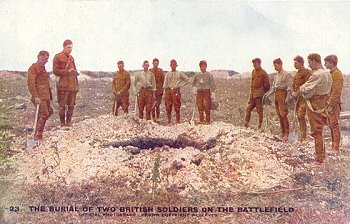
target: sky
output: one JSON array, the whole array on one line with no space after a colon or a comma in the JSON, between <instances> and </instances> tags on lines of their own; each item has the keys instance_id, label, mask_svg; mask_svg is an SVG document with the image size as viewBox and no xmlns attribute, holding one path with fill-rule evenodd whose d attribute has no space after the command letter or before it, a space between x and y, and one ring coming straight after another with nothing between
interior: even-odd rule
<instances>
[{"instance_id":1,"label":"sky","mask_svg":"<svg viewBox=\"0 0 350 224\"><path fill-rule=\"evenodd\" d=\"M50 51L50 58L46 66L48 71L52 71L52 60L54 55L62 51L62 44L65 39L71 39L73 43L73 54L78 70L105 71L117 71L117 60L124 60L126 70L141 69L142 62L157 57L160 61L160 67L169 71L169 61L174 58L178 63L178 71L199 71L198 64L200 60L208 60L208 70L224 69L244 72L252 70L251 59L258 57L262 59L262 67L269 73L274 72L272 61L276 58L281 58L287 71L294 71L293 59L297 54L306 58L309 53L319 53L322 58L330 54L336 54L339 60L338 67L345 73L350 74L350 1L257 1L171 0L167 1L155 0L149 1L137 0L70 0L51 1L41 0L0 0L0 70L11 70L26 71L32 63L36 62L37 53L41 50Z\"/></svg>"}]
</instances>

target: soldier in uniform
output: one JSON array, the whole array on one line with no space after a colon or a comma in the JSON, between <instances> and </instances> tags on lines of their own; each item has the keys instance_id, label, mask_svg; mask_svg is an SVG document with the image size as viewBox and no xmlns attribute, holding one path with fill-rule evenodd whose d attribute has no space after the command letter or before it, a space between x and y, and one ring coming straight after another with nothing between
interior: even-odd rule
<instances>
[{"instance_id":1,"label":"soldier in uniform","mask_svg":"<svg viewBox=\"0 0 350 224\"><path fill-rule=\"evenodd\" d=\"M176 60L172 59L170 62L171 71L167 72L164 83L163 87L165 90L165 102L166 110L167 114L168 124L171 124L171 114L173 106L176 114L176 123L180 123L180 115L181 101L181 97L180 88L185 85L189 83L189 79L185 74L181 72L176 70L177 64Z\"/></svg>"},{"instance_id":2,"label":"soldier in uniform","mask_svg":"<svg viewBox=\"0 0 350 224\"><path fill-rule=\"evenodd\" d=\"M163 94L163 86L165 77L164 75L164 71L160 68L158 68L159 62L160 61L156 58L154 58L153 61L153 68L149 70L155 75L156 86L155 97L156 99L155 104L152 109L152 118L155 122L159 123L160 113L160 105L162 100Z\"/></svg>"},{"instance_id":3,"label":"soldier in uniform","mask_svg":"<svg viewBox=\"0 0 350 224\"><path fill-rule=\"evenodd\" d=\"M122 61L118 61L117 64L118 68L118 72L116 72L112 82L112 91L115 97L115 101L113 105L113 113L116 117L120 106L126 115L128 113L129 101L129 90L131 83L130 75L124 68L124 62Z\"/></svg>"},{"instance_id":4,"label":"soldier in uniform","mask_svg":"<svg viewBox=\"0 0 350 224\"><path fill-rule=\"evenodd\" d=\"M327 103L328 97L330 93L332 84L332 77L330 73L322 67L320 55L313 53L308 56L308 63L313 72L308 81L301 86L299 90L302 95L305 99L307 106L307 114L309 119L311 130L311 134L314 138L315 144L316 157L316 161L313 165L317 166L323 164L325 156L325 152L323 136L323 129L327 122Z\"/></svg>"},{"instance_id":5,"label":"soldier in uniform","mask_svg":"<svg viewBox=\"0 0 350 224\"><path fill-rule=\"evenodd\" d=\"M32 96L32 101L35 106L39 105L38 118L34 135L34 140L41 140L43 137L43 132L47 119L53 114L53 110L51 107L50 102L52 99L52 95L49 81L49 77L46 71L45 66L47 62L50 54L46 51L40 51L38 55L38 61L30 66L28 70L28 77L27 81L29 90Z\"/></svg>"},{"instance_id":6,"label":"soldier in uniform","mask_svg":"<svg viewBox=\"0 0 350 224\"><path fill-rule=\"evenodd\" d=\"M263 104L262 100L265 93L267 93L270 89L269 77L264 69L262 69L261 64L261 60L260 58L256 58L252 60L252 61L254 69L252 72L252 76L250 86L250 93L245 115L244 127L248 128L252 110L253 110L255 107L258 114L259 121L258 126L259 129L261 129L263 120Z\"/></svg>"},{"instance_id":7,"label":"soldier in uniform","mask_svg":"<svg viewBox=\"0 0 350 224\"><path fill-rule=\"evenodd\" d=\"M149 62L144 60L143 65L143 71L140 72L135 75L135 89L137 90L138 94L137 100L139 111L139 118L143 120L144 114L144 109L146 109L146 120L150 120L151 118L151 112L153 103L155 99L156 83L154 74L150 71L148 70L149 66Z\"/></svg>"},{"instance_id":8,"label":"soldier in uniform","mask_svg":"<svg viewBox=\"0 0 350 224\"><path fill-rule=\"evenodd\" d=\"M304 84L309 78L311 75L311 71L305 68L304 65L304 59L300 56L299 55L294 58L294 67L298 70L293 80L293 90L292 95L296 100L296 109L297 117L299 122L300 134L299 138L301 142L307 141L306 140L306 132L307 128L306 121L306 104L305 100L302 95L298 93L299 91L300 86Z\"/></svg>"},{"instance_id":9,"label":"soldier in uniform","mask_svg":"<svg viewBox=\"0 0 350 224\"><path fill-rule=\"evenodd\" d=\"M205 114L205 123L208 124L210 123L210 112L211 108L210 107L212 98L215 99L216 85L212 74L206 71L207 67L207 62L203 60L199 62L199 65L201 72L196 74L194 77L193 82L193 89L194 93L196 96L196 104L199 112L200 118L200 123L204 123L204 112Z\"/></svg>"},{"instance_id":10,"label":"soldier in uniform","mask_svg":"<svg viewBox=\"0 0 350 224\"><path fill-rule=\"evenodd\" d=\"M59 115L61 126L66 126L64 125L70 126L72 122L73 111L76 101L76 97L78 90L78 81L77 77L79 74L76 69L74 59L71 55L73 44L71 40L65 40L63 44L63 52L56 54L53 60L53 73L60 78L57 84L57 96L59 107Z\"/></svg>"},{"instance_id":11,"label":"soldier in uniform","mask_svg":"<svg viewBox=\"0 0 350 224\"><path fill-rule=\"evenodd\" d=\"M280 58L273 60L273 64L277 73L274 78L273 84L270 91L266 95L269 96L275 92L275 106L277 114L279 118L281 130L282 134L281 135L283 141L288 141L289 131L289 123L287 115L288 115L287 101L290 99L292 91L292 82L293 82L291 74L283 70L282 60Z\"/></svg>"},{"instance_id":12,"label":"soldier in uniform","mask_svg":"<svg viewBox=\"0 0 350 224\"><path fill-rule=\"evenodd\" d=\"M329 126L331 130L332 144L332 148L330 152L331 154L338 155L339 153L339 148L341 135L339 125L339 119L341 108L341 96L343 85L343 75L341 71L337 68L337 64L338 60L336 55L329 55L324 59L326 68L329 69L332 76L332 84L328 108L328 116Z\"/></svg>"}]
</instances>

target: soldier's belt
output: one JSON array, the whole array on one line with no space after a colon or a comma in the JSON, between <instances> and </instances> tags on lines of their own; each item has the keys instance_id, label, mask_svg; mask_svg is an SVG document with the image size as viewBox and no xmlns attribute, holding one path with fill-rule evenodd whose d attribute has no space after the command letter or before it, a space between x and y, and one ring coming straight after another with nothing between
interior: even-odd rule
<instances>
[{"instance_id":1,"label":"soldier's belt","mask_svg":"<svg viewBox=\"0 0 350 224\"><path fill-rule=\"evenodd\" d=\"M197 92L205 92L210 91L210 89L197 89Z\"/></svg>"},{"instance_id":2,"label":"soldier's belt","mask_svg":"<svg viewBox=\"0 0 350 224\"><path fill-rule=\"evenodd\" d=\"M176 88L166 88L166 90L180 90L180 88L178 87Z\"/></svg>"}]
</instances>

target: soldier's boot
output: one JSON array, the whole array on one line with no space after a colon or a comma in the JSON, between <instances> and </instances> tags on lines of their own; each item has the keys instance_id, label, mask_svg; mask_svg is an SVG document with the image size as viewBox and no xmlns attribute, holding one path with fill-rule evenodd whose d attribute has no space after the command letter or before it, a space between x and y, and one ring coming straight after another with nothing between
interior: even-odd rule
<instances>
[{"instance_id":1,"label":"soldier's boot","mask_svg":"<svg viewBox=\"0 0 350 224\"><path fill-rule=\"evenodd\" d=\"M284 135L284 140L287 141L288 141L289 133L289 124L288 117L286 116L283 118L284 132L285 130Z\"/></svg>"},{"instance_id":2,"label":"soldier's boot","mask_svg":"<svg viewBox=\"0 0 350 224\"><path fill-rule=\"evenodd\" d=\"M332 131L331 129L332 137L332 143L331 154L337 155L339 154L340 138L340 133L339 128L338 130L334 130Z\"/></svg>"},{"instance_id":3,"label":"soldier's boot","mask_svg":"<svg viewBox=\"0 0 350 224\"><path fill-rule=\"evenodd\" d=\"M262 128L263 118L263 114L262 113L258 113L258 129L261 129Z\"/></svg>"},{"instance_id":4,"label":"soldier's boot","mask_svg":"<svg viewBox=\"0 0 350 224\"><path fill-rule=\"evenodd\" d=\"M67 126L71 126L72 124L72 118L73 114L74 106L68 106L67 115L66 124Z\"/></svg>"},{"instance_id":5,"label":"soldier's boot","mask_svg":"<svg viewBox=\"0 0 350 224\"><path fill-rule=\"evenodd\" d=\"M323 163L325 157L325 153L324 142L321 134L316 134L318 135L313 136L315 140L315 145L316 157L315 155L316 162L321 163Z\"/></svg>"},{"instance_id":6,"label":"soldier's boot","mask_svg":"<svg viewBox=\"0 0 350 224\"><path fill-rule=\"evenodd\" d=\"M245 117L244 127L247 128L249 127L250 118L251 114L248 112L246 112Z\"/></svg>"},{"instance_id":7,"label":"soldier's boot","mask_svg":"<svg viewBox=\"0 0 350 224\"><path fill-rule=\"evenodd\" d=\"M285 135L285 128L283 120L284 119L280 117L279 119L281 130L281 137L283 138Z\"/></svg>"},{"instance_id":8,"label":"soldier's boot","mask_svg":"<svg viewBox=\"0 0 350 224\"><path fill-rule=\"evenodd\" d=\"M304 120L300 121L302 120L299 121L300 129L300 140L301 142L305 142L307 140L306 137L306 121Z\"/></svg>"},{"instance_id":9,"label":"soldier's boot","mask_svg":"<svg viewBox=\"0 0 350 224\"><path fill-rule=\"evenodd\" d=\"M199 119L201 124L205 123L204 122L204 112L205 111L201 110L199 112Z\"/></svg>"},{"instance_id":10,"label":"soldier's boot","mask_svg":"<svg viewBox=\"0 0 350 224\"><path fill-rule=\"evenodd\" d=\"M43 132L45 125L46 121L47 120L41 117L40 116L37 122L36 131L34 135L34 139L36 140L40 140L38 141L42 140L43 136Z\"/></svg>"},{"instance_id":11,"label":"soldier's boot","mask_svg":"<svg viewBox=\"0 0 350 224\"><path fill-rule=\"evenodd\" d=\"M59 115L61 127L62 127L66 125L66 120L65 122L66 117L65 112L65 107L59 106Z\"/></svg>"},{"instance_id":12,"label":"soldier's boot","mask_svg":"<svg viewBox=\"0 0 350 224\"><path fill-rule=\"evenodd\" d=\"M167 111L167 116L168 124L172 123L171 122L171 111Z\"/></svg>"},{"instance_id":13,"label":"soldier's boot","mask_svg":"<svg viewBox=\"0 0 350 224\"><path fill-rule=\"evenodd\" d=\"M175 110L176 114L176 123L180 123L180 111L179 110Z\"/></svg>"},{"instance_id":14,"label":"soldier's boot","mask_svg":"<svg viewBox=\"0 0 350 224\"><path fill-rule=\"evenodd\" d=\"M210 124L211 117L210 112L211 111L207 111L206 114L206 124Z\"/></svg>"}]
</instances>

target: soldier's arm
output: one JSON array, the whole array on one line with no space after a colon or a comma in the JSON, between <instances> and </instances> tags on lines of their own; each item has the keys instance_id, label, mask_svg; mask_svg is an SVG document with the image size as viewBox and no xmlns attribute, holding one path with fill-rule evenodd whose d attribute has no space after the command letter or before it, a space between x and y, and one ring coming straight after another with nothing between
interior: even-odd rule
<instances>
[{"instance_id":1,"label":"soldier's arm","mask_svg":"<svg viewBox=\"0 0 350 224\"><path fill-rule=\"evenodd\" d=\"M63 69L59 68L60 61L59 57L55 56L53 60L53 73L57 76L61 77L62 76L67 76L69 73L68 69L64 68Z\"/></svg>"},{"instance_id":2,"label":"soldier's arm","mask_svg":"<svg viewBox=\"0 0 350 224\"><path fill-rule=\"evenodd\" d=\"M303 97L307 99L313 96L316 88L315 88L321 80L318 76L314 75L311 75L307 82L300 86L299 90Z\"/></svg>"},{"instance_id":3,"label":"soldier's arm","mask_svg":"<svg viewBox=\"0 0 350 224\"><path fill-rule=\"evenodd\" d=\"M168 72L164 77L163 89L164 88L168 88Z\"/></svg>"},{"instance_id":4,"label":"soldier's arm","mask_svg":"<svg viewBox=\"0 0 350 224\"><path fill-rule=\"evenodd\" d=\"M329 101L329 105L333 107L338 103L337 100L341 98L341 94L343 83L343 78L341 74L337 72L333 79L332 84L331 93Z\"/></svg>"},{"instance_id":5,"label":"soldier's arm","mask_svg":"<svg viewBox=\"0 0 350 224\"><path fill-rule=\"evenodd\" d=\"M189 77L182 72L180 72L181 79L183 80L181 86L181 87L186 85L190 82L189 79L190 81Z\"/></svg>"},{"instance_id":6,"label":"soldier's arm","mask_svg":"<svg viewBox=\"0 0 350 224\"><path fill-rule=\"evenodd\" d=\"M119 92L122 94L122 93L126 93L129 89L131 84L130 74L128 72L125 78L125 84Z\"/></svg>"},{"instance_id":7,"label":"soldier's arm","mask_svg":"<svg viewBox=\"0 0 350 224\"><path fill-rule=\"evenodd\" d=\"M270 84L268 75L265 71L263 77L263 83L264 93L268 92L270 89Z\"/></svg>"},{"instance_id":8,"label":"soldier's arm","mask_svg":"<svg viewBox=\"0 0 350 224\"><path fill-rule=\"evenodd\" d=\"M152 72L153 75L151 76L152 78L151 77L152 90L155 91L156 91L156 85L155 76Z\"/></svg>"},{"instance_id":9,"label":"soldier's arm","mask_svg":"<svg viewBox=\"0 0 350 224\"><path fill-rule=\"evenodd\" d=\"M115 75L112 81L112 90L113 94L116 93L115 79Z\"/></svg>"},{"instance_id":10,"label":"soldier's arm","mask_svg":"<svg viewBox=\"0 0 350 224\"><path fill-rule=\"evenodd\" d=\"M28 84L28 88L33 98L38 98L39 96L39 94L36 87L36 75L37 75L34 70L32 66L30 69L29 67L28 74L27 82Z\"/></svg>"},{"instance_id":11,"label":"soldier's arm","mask_svg":"<svg viewBox=\"0 0 350 224\"><path fill-rule=\"evenodd\" d=\"M210 74L209 77L210 84L210 88L211 92L215 93L216 91L216 86L215 81L212 74Z\"/></svg>"}]
</instances>

